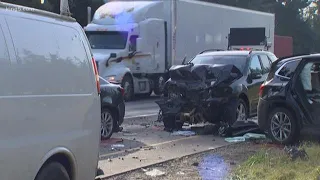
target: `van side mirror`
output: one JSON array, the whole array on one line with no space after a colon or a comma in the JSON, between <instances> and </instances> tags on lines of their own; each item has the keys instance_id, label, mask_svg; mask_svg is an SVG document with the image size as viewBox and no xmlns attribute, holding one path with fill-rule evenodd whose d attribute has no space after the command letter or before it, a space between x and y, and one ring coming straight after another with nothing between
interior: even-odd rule
<instances>
[{"instance_id":1,"label":"van side mirror","mask_svg":"<svg viewBox=\"0 0 320 180\"><path fill-rule=\"evenodd\" d=\"M136 51L140 52L141 51L142 51L143 44L141 43L143 43L143 39L139 37L139 38L136 39Z\"/></svg>"}]
</instances>

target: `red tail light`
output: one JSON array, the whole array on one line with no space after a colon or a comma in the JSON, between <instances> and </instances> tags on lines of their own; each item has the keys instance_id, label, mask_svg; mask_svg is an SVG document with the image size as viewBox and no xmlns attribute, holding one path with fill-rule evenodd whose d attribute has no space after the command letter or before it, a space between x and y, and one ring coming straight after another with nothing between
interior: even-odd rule
<instances>
[{"instance_id":1,"label":"red tail light","mask_svg":"<svg viewBox=\"0 0 320 180\"><path fill-rule=\"evenodd\" d=\"M264 87L265 87L263 83L260 87L259 91L259 95L261 98L263 91Z\"/></svg>"},{"instance_id":2,"label":"red tail light","mask_svg":"<svg viewBox=\"0 0 320 180\"><path fill-rule=\"evenodd\" d=\"M96 62L93 57L92 59L92 63L94 70L95 77L96 83L98 94L100 94L100 86L99 79L99 75Z\"/></svg>"},{"instance_id":3,"label":"red tail light","mask_svg":"<svg viewBox=\"0 0 320 180\"><path fill-rule=\"evenodd\" d=\"M123 97L125 95L125 91L124 88L120 87L120 91Z\"/></svg>"}]
</instances>

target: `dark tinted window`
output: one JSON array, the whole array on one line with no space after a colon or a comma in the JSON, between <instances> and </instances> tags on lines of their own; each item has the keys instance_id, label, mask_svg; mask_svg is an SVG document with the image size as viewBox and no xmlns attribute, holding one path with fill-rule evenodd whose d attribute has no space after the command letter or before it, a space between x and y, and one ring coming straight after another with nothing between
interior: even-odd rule
<instances>
[{"instance_id":1,"label":"dark tinted window","mask_svg":"<svg viewBox=\"0 0 320 180\"><path fill-rule=\"evenodd\" d=\"M191 62L194 64L231 64L236 66L241 72L243 71L246 64L246 62L247 56L239 55L198 55L200 56L196 56Z\"/></svg>"},{"instance_id":2,"label":"dark tinted window","mask_svg":"<svg viewBox=\"0 0 320 180\"><path fill-rule=\"evenodd\" d=\"M271 62L266 55L260 55L261 61L263 68L263 74L268 73L269 73L271 66Z\"/></svg>"},{"instance_id":3,"label":"dark tinted window","mask_svg":"<svg viewBox=\"0 0 320 180\"><path fill-rule=\"evenodd\" d=\"M136 35L132 35L130 38L129 51L136 51L136 49L137 43L136 43L138 36Z\"/></svg>"},{"instance_id":4,"label":"dark tinted window","mask_svg":"<svg viewBox=\"0 0 320 180\"><path fill-rule=\"evenodd\" d=\"M261 75L262 71L262 70L259 58L258 59L258 55L257 57L256 55L252 57L250 64L250 69L251 73L260 73Z\"/></svg>"},{"instance_id":5,"label":"dark tinted window","mask_svg":"<svg viewBox=\"0 0 320 180\"><path fill-rule=\"evenodd\" d=\"M92 49L124 49L126 46L128 36L128 32L118 31L87 31L86 34L89 41Z\"/></svg>"},{"instance_id":6,"label":"dark tinted window","mask_svg":"<svg viewBox=\"0 0 320 180\"><path fill-rule=\"evenodd\" d=\"M293 61L288 63L279 71L278 75L285 77L290 78L292 77L296 68L298 64L298 61Z\"/></svg>"}]
</instances>

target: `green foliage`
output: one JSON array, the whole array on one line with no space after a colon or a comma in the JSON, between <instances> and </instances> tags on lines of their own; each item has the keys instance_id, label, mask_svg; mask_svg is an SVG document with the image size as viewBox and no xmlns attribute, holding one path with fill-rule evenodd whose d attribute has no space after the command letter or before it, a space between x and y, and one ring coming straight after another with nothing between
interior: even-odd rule
<instances>
[{"instance_id":1,"label":"green foliage","mask_svg":"<svg viewBox=\"0 0 320 180\"><path fill-rule=\"evenodd\" d=\"M284 150L280 149L272 148L264 149L259 152L240 165L238 167L231 175L231 180L243 180L241 179L250 180L256 180L260 179L269 180L291 180L295 179L299 180L310 179L318 179L320 176L320 165L319 161L320 155L320 148L319 144L314 144L310 143L302 146L305 150L308 155L309 159L305 160L301 159L300 158L294 161L286 154Z\"/></svg>"}]
</instances>

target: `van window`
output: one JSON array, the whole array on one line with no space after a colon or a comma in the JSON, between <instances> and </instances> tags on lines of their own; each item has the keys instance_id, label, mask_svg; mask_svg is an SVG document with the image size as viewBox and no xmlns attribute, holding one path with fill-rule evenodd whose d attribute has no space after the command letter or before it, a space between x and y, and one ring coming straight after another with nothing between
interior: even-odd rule
<instances>
[{"instance_id":1,"label":"van window","mask_svg":"<svg viewBox=\"0 0 320 180\"><path fill-rule=\"evenodd\" d=\"M44 22L26 19L12 17L8 17L8 25L11 32L13 41L16 51L17 59L18 63L15 69L16 81L19 86L25 88L18 90L17 94L68 94L91 93L93 89L90 73L92 73L87 55L80 35L78 31L70 27ZM23 27L25 33L21 33L21 28Z\"/></svg>"},{"instance_id":2,"label":"van window","mask_svg":"<svg viewBox=\"0 0 320 180\"><path fill-rule=\"evenodd\" d=\"M10 64L10 62L8 50L4 35L1 25L0 28L0 66L3 65Z\"/></svg>"}]
</instances>

